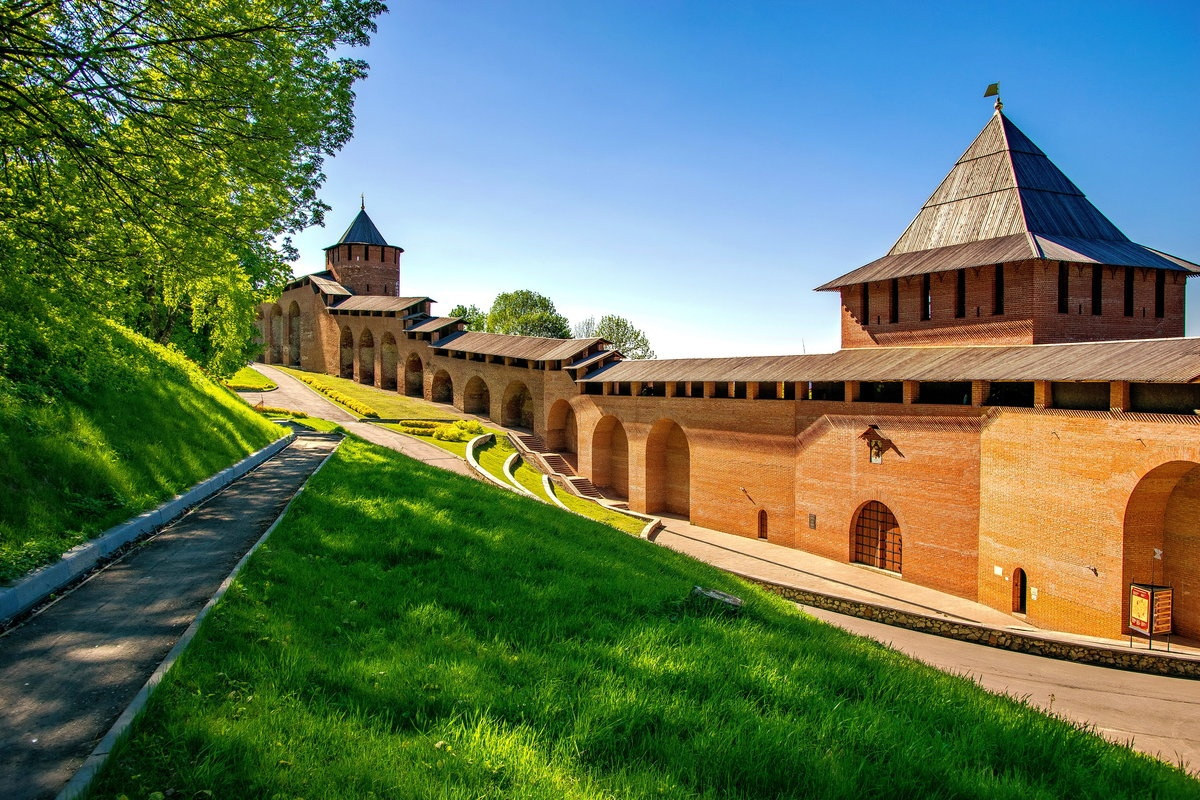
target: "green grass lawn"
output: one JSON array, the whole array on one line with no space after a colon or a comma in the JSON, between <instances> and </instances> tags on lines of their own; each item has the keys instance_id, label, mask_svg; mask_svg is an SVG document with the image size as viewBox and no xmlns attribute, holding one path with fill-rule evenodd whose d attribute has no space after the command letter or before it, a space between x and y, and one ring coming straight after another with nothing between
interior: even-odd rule
<instances>
[{"instance_id":1,"label":"green grass lawn","mask_svg":"<svg viewBox=\"0 0 1200 800\"><path fill-rule=\"evenodd\" d=\"M230 378L223 383L229 388L235 391L269 391L278 388L276 384L257 371L249 367L242 367Z\"/></svg>"},{"instance_id":2,"label":"green grass lawn","mask_svg":"<svg viewBox=\"0 0 1200 800\"><path fill-rule=\"evenodd\" d=\"M210 380L188 360L121 327L78 309L63 311L33 297L25 297L16 315L0 308L0 581L15 579L112 526L175 496L284 434L282 430L255 413L235 395Z\"/></svg>"},{"instance_id":3,"label":"green grass lawn","mask_svg":"<svg viewBox=\"0 0 1200 800\"><path fill-rule=\"evenodd\" d=\"M548 506L349 439L313 479L266 545L256 553L100 774L90 796L287 798L817 798L960 797L1048 798L1197 797L1200 785L1179 770L882 647L808 618L786 602L697 561ZM726 616L687 598L694 584L732 592L747 600L741 616Z\"/></svg>"},{"instance_id":4,"label":"green grass lawn","mask_svg":"<svg viewBox=\"0 0 1200 800\"><path fill-rule=\"evenodd\" d=\"M276 369L297 377L304 376L314 377L345 395L367 405L376 410L382 419L441 419L450 420L466 418L449 404L439 404L358 383L352 380L275 365Z\"/></svg>"}]
</instances>

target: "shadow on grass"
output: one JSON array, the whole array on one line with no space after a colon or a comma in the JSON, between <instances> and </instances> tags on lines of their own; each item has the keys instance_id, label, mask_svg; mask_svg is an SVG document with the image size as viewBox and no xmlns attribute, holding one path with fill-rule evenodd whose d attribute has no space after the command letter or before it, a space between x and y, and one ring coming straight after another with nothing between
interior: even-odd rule
<instances>
[{"instance_id":1,"label":"shadow on grass","mask_svg":"<svg viewBox=\"0 0 1200 800\"><path fill-rule=\"evenodd\" d=\"M1188 796L1197 786L1178 772L1024 706L800 615L785 602L700 563L603 526L349 440L306 491L209 621L141 725L104 774L99 792L211 791L218 795L397 796L647 797L1138 796ZM698 583L748 600L737 617L687 611L686 597Z\"/></svg>"}]
</instances>

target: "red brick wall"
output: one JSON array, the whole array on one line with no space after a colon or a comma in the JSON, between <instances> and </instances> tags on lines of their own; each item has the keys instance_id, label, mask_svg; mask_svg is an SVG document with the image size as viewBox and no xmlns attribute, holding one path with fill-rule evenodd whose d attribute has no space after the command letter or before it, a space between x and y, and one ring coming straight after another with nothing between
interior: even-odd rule
<instances>
[{"instance_id":1,"label":"red brick wall","mask_svg":"<svg viewBox=\"0 0 1200 800\"><path fill-rule=\"evenodd\" d=\"M978 409L971 416L941 417L913 406L861 404L854 413L828 417L801 435L801 447L796 458L796 547L844 562L850 561L855 511L872 499L886 505L896 517L903 535L903 579L974 600L978 533L979 460ZM868 443L859 437L873 424L879 426L878 433L896 445L882 455L882 464L871 463ZM816 515L816 529L809 528L809 514Z\"/></svg>"},{"instance_id":2,"label":"red brick wall","mask_svg":"<svg viewBox=\"0 0 1200 800\"><path fill-rule=\"evenodd\" d=\"M1128 581L1149 579L1151 551L1163 537L1162 504L1155 514L1152 501L1132 508L1129 500L1145 475L1170 461L1200 463L1200 426L1141 415L1111 415L1101 411L1064 413L1004 411L986 429L982 437L981 514L979 537L979 601L1004 610L1011 608L1011 574L1018 567L1025 569L1030 589L1027 618L1033 625L1100 636L1120 636L1127 613ZM1200 575L1196 565L1197 549L1194 544L1176 548L1175 575L1181 582L1195 587Z\"/></svg>"},{"instance_id":3,"label":"red brick wall","mask_svg":"<svg viewBox=\"0 0 1200 800\"><path fill-rule=\"evenodd\" d=\"M400 248L388 246L353 244L344 244L333 247L326 251L326 268L332 272L335 280L357 295L400 295Z\"/></svg>"},{"instance_id":4,"label":"red brick wall","mask_svg":"<svg viewBox=\"0 0 1200 800\"><path fill-rule=\"evenodd\" d=\"M1029 411L895 404L584 395L565 373L433 355L428 343L406 339L396 318L329 316L309 286L285 292L282 310L295 300L301 310L303 368L337 374L339 328L348 325L357 343L368 328L374 337L375 380L382 380L382 342L389 331L396 337L399 387L408 355L416 353L424 361L424 396L430 399L435 372L444 371L454 383L453 404L462 410L467 383L475 376L487 382L491 419L501 421L503 400L515 381L526 385L532 398L535 431L545 438L572 439L581 474L622 489L634 510L686 511L694 524L749 537L757 537L759 513L766 511L770 541L849 562L855 512L867 501L883 502L895 515L903 535L902 579L973 599L1006 611L1012 607L1012 571L1021 567L1029 577L1028 621L1034 625L1101 636L1120 636L1127 611L1128 581L1147 580L1154 546L1168 552L1159 574L1175 586L1179 632L1200 637L1200 545L1194 521L1200 517L1200 426L1194 418L1100 412ZM861 436L871 424L895 446L875 465ZM1022 299L1009 282L1005 308L1033 307L1044 299ZM596 431L605 416L620 421L601 449ZM569 417L559 402L552 438L548 417L558 400L571 406Z\"/></svg>"},{"instance_id":5,"label":"red brick wall","mask_svg":"<svg viewBox=\"0 0 1200 800\"><path fill-rule=\"evenodd\" d=\"M890 323L891 294L890 281L869 283L869 320L863 320L862 286L856 285L842 288L842 347L946 345L963 344L1000 345L1170 337L1183 336L1184 304L1184 278L1180 272L1167 273L1164 318L1155 318L1154 294L1155 270L1136 270L1134 286L1134 317L1124 317L1124 267L1103 267L1101 316L1091 315L1092 265L1069 264L1068 314L1058 313L1058 262L1032 260L1004 264L1004 314L995 315L995 265L966 268L964 316L957 317L957 271L930 274L931 319L921 320L922 275L898 279L899 322Z\"/></svg>"}]
</instances>

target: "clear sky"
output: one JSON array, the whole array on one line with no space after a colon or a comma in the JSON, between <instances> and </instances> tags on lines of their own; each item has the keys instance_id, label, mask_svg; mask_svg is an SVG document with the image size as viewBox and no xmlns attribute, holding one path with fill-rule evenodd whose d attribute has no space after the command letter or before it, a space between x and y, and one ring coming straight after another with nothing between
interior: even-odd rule
<instances>
[{"instance_id":1,"label":"clear sky","mask_svg":"<svg viewBox=\"0 0 1200 800\"><path fill-rule=\"evenodd\" d=\"M355 139L326 165L327 225L297 236L300 274L323 269L322 248L336 242L359 208L359 195L389 243L402 246L401 291L433 298L441 315L459 302L487 307L498 292L529 288L549 296L572 323L590 315L619 314L645 331L660 358L828 352L838 348L838 297L812 288L884 255L992 114L985 86L1000 80L1006 113L1127 236L1139 243L1200 263L1200 2L1172 2L839 3L634 0L417 0L393 3L370 47L352 53L371 62L370 76L358 86ZM1188 334L1200 334L1200 277L1189 280Z\"/></svg>"}]
</instances>

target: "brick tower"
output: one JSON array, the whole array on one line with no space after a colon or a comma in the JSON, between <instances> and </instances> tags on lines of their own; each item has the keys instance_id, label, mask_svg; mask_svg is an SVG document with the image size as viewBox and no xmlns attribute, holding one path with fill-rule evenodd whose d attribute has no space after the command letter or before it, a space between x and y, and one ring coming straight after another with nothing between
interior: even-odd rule
<instances>
[{"instance_id":1,"label":"brick tower","mask_svg":"<svg viewBox=\"0 0 1200 800\"><path fill-rule=\"evenodd\" d=\"M335 280L357 295L398 295L400 278L400 255L405 251L401 247L389 245L366 213L364 201L358 214L337 243L325 249L326 267L333 275Z\"/></svg>"},{"instance_id":2,"label":"brick tower","mask_svg":"<svg viewBox=\"0 0 1200 800\"><path fill-rule=\"evenodd\" d=\"M887 255L818 288L842 294L842 347L948 345L1010 345L1175 337L1183 336L1185 278L1200 273L1200 266L1132 242L1085 198L1083 194L997 106L996 112Z\"/></svg>"}]
</instances>

